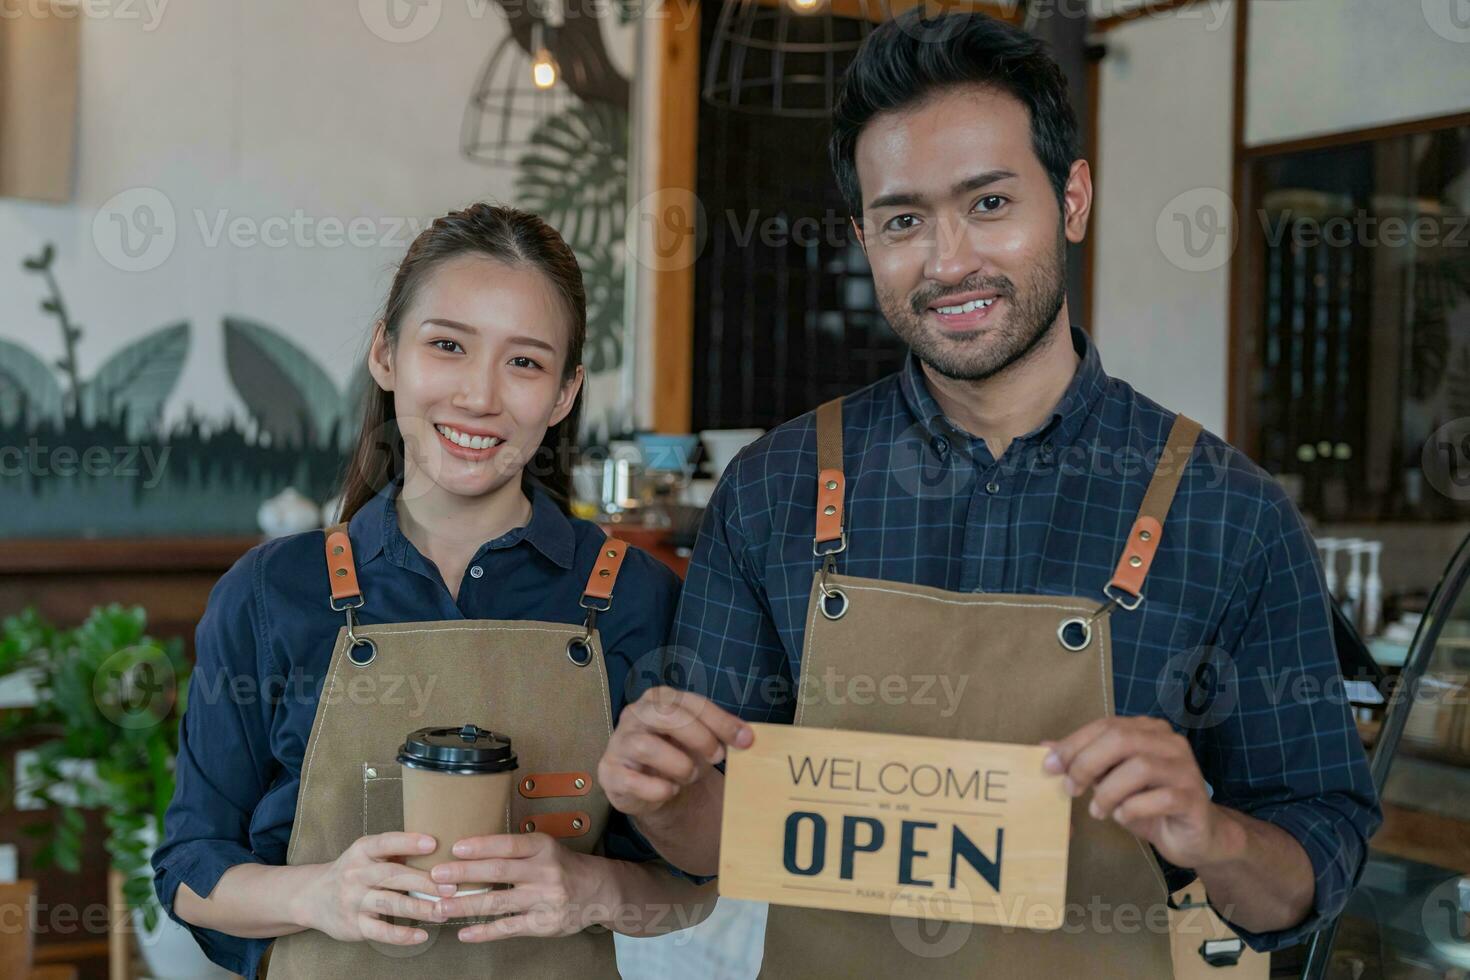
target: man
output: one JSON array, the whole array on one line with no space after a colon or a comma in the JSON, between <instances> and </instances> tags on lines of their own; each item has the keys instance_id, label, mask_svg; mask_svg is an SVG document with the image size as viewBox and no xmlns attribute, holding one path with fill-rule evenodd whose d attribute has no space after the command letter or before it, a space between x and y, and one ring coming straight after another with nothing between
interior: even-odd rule
<instances>
[{"instance_id":1,"label":"man","mask_svg":"<svg viewBox=\"0 0 1470 980\"><path fill-rule=\"evenodd\" d=\"M1093 191L1060 71L1031 36L974 14L922 20L919 8L874 30L843 81L830 152L888 322L913 350L903 371L770 432L735 459L710 503L687 578L672 640L684 688L653 688L624 712L599 770L605 790L671 864L698 876L717 871L725 748L752 744L751 720L1049 744L1048 766L1074 798L1068 910L1104 909L1077 928L1045 933L982 927L944 956L919 946L895 919L771 906L763 977L894 973L965 976L1168 976L1168 940L1147 924L1168 893L1198 878L1221 915L1258 951L1289 945L1336 916L1363 869L1367 842L1382 818L1348 708L1329 695L1338 672L1321 569L1301 516L1269 476L1222 440L1106 375L1089 337L1071 325L1064 293L1065 243L1083 240ZM937 674L949 702L892 705L870 694L884 677ZM864 704L840 679L868 676Z\"/></svg>"}]
</instances>

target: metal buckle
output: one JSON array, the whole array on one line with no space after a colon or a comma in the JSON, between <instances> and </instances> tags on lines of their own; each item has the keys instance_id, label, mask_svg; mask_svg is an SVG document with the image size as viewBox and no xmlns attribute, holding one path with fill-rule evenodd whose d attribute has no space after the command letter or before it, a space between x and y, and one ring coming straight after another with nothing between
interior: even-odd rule
<instances>
[{"instance_id":1,"label":"metal buckle","mask_svg":"<svg viewBox=\"0 0 1470 980\"><path fill-rule=\"evenodd\" d=\"M818 557L829 556L839 554L846 550L847 544L847 533L843 529L837 547L829 550L824 550L823 546L831 543L831 541L814 541L813 548L813 554Z\"/></svg>"},{"instance_id":2,"label":"metal buckle","mask_svg":"<svg viewBox=\"0 0 1470 980\"><path fill-rule=\"evenodd\" d=\"M361 600L354 605L345 607L346 623L346 634L349 644L347 651L349 662L358 667L366 667L374 661L376 656L376 644L370 637L358 637L355 632L356 625L355 610L362 605ZM356 651L359 646L367 647L367 656L359 661Z\"/></svg>"},{"instance_id":3,"label":"metal buckle","mask_svg":"<svg viewBox=\"0 0 1470 980\"><path fill-rule=\"evenodd\" d=\"M610 610L612 603L611 596L602 601L606 604L600 605L593 604L597 601L593 596L593 602L589 603L589 597L585 594L580 600L579 605L583 608L589 610L594 617L596 613L604 613Z\"/></svg>"},{"instance_id":4,"label":"metal buckle","mask_svg":"<svg viewBox=\"0 0 1470 980\"><path fill-rule=\"evenodd\" d=\"M838 588L828 588L826 581L829 571L835 572L836 563L835 556L838 552L827 553L818 579L818 585L821 596L818 601L819 608L823 615L830 620L838 620L844 616L849 606L849 599L845 592ZM840 599L841 603L835 612L829 611L827 604L827 599Z\"/></svg>"},{"instance_id":5,"label":"metal buckle","mask_svg":"<svg viewBox=\"0 0 1470 980\"><path fill-rule=\"evenodd\" d=\"M1117 590L1119 594L1115 595L1113 591L1114 587L1111 582L1104 586L1103 592L1105 596L1111 600L1113 604L1119 606L1128 611L1134 611L1142 602L1144 597L1142 595L1132 596L1133 601L1131 605L1120 597L1130 595L1122 590Z\"/></svg>"},{"instance_id":6,"label":"metal buckle","mask_svg":"<svg viewBox=\"0 0 1470 980\"><path fill-rule=\"evenodd\" d=\"M343 600L339 600L334 597L329 597L329 606L333 611L342 612L354 609L361 608L364 604L366 599L360 594Z\"/></svg>"}]
</instances>

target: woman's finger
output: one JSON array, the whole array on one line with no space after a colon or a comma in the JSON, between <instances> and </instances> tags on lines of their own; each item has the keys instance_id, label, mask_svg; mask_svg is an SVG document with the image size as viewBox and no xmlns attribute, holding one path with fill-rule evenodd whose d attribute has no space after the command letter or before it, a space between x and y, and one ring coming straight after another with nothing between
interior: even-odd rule
<instances>
[{"instance_id":1,"label":"woman's finger","mask_svg":"<svg viewBox=\"0 0 1470 980\"><path fill-rule=\"evenodd\" d=\"M418 919L423 921L442 922L445 917L440 907L441 903L417 898L398 892L379 889L370 889L365 895L362 910L377 915L390 915Z\"/></svg>"}]
</instances>

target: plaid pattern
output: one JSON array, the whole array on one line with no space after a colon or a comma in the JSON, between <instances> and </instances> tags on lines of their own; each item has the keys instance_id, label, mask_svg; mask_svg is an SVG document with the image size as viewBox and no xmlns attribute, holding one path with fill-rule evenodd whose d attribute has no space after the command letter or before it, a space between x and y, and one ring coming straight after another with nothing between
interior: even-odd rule
<instances>
[{"instance_id":1,"label":"plaid pattern","mask_svg":"<svg viewBox=\"0 0 1470 980\"><path fill-rule=\"evenodd\" d=\"M1272 478L1222 439L1205 431L1191 456L1136 611L1115 610L1111 625L1117 714L1163 716L1189 738L1216 801L1281 826L1302 843L1316 872L1315 909L1304 923L1279 933L1240 933L1257 950L1289 946L1339 913L1364 867L1367 841L1382 820L1363 749L1342 694L1325 586L1315 545L1300 515ZM837 559L840 573L955 590L1102 598L1175 415L1104 372L1095 346L1075 327L1071 340L1083 360L1049 420L993 458L986 444L945 421L912 354L903 370L849 396L844 401L847 549ZM749 721L792 721L809 592L819 561L813 555L816 470L814 412L770 431L735 458L707 509L676 617L668 679L705 694ZM1161 862L1171 887L1182 887L1194 874Z\"/></svg>"}]
</instances>

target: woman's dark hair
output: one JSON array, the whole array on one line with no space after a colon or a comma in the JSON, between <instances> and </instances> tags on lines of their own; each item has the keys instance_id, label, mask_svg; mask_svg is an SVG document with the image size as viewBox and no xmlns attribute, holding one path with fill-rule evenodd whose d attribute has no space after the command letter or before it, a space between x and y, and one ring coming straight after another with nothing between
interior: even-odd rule
<instances>
[{"instance_id":1,"label":"woman's dark hair","mask_svg":"<svg viewBox=\"0 0 1470 980\"><path fill-rule=\"evenodd\" d=\"M1004 91L1020 101L1029 112L1033 149L1047 173L1060 204L1071 166L1078 156L1076 119L1068 99L1066 79L1040 40L1021 29L981 14L950 13L926 19L923 3L874 28L859 49L844 76L835 107L829 154L839 189L853 217L862 216L862 200L855 166L855 149L861 130L876 114L914 106L941 89L961 85L983 85Z\"/></svg>"},{"instance_id":2,"label":"woman's dark hair","mask_svg":"<svg viewBox=\"0 0 1470 980\"><path fill-rule=\"evenodd\" d=\"M586 299L582 275L576 257L556 230L536 215L518 209L477 203L438 218L412 241L396 270L381 318L390 346L396 344L401 319L432 272L445 261L465 254L489 256L511 266L523 266L544 274L564 303L570 326L569 341L561 382L569 381L581 364L586 331ZM397 426L393 395L370 382L362 406L362 421L357 443L345 467L341 488L341 520L348 520L383 487L402 476L404 446ZM529 494L534 484L543 487L565 512L570 508L570 465L575 450L581 404L581 391L567 417L549 428L535 456L522 471L522 483Z\"/></svg>"}]
</instances>

